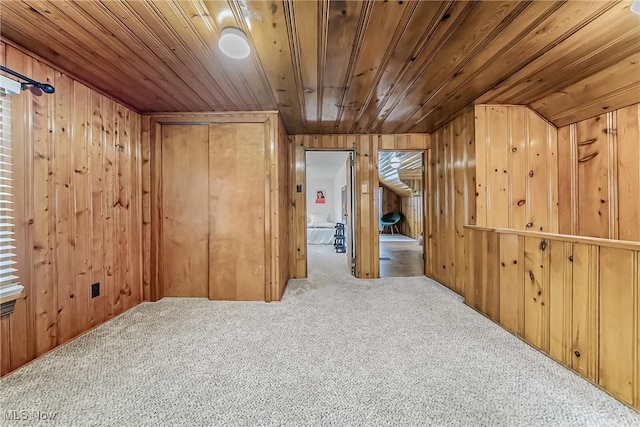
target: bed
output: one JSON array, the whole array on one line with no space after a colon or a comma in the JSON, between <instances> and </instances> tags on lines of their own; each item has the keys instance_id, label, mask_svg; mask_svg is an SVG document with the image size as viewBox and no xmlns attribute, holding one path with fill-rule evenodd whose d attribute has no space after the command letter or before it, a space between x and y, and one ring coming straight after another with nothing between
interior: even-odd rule
<instances>
[{"instance_id":1,"label":"bed","mask_svg":"<svg viewBox=\"0 0 640 427\"><path fill-rule=\"evenodd\" d=\"M327 215L311 215L307 224L307 244L314 245L329 245L334 243L335 224L327 221Z\"/></svg>"}]
</instances>

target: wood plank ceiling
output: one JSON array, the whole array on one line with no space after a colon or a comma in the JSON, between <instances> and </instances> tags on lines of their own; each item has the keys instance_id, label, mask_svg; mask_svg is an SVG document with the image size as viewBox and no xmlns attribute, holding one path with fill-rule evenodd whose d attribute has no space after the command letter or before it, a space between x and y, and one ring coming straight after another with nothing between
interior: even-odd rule
<instances>
[{"instance_id":1,"label":"wood plank ceiling","mask_svg":"<svg viewBox=\"0 0 640 427\"><path fill-rule=\"evenodd\" d=\"M531 105L558 126L599 113L602 109L619 107L640 101L640 17L628 11L631 1L335 1L182 0L162 1L59 1L29 0L3 2L0 20L2 37L26 48L140 112L176 111L281 110L289 133L381 133L432 132L471 102ZM238 61L226 58L216 47L220 31L228 25L246 30L253 48L251 57Z\"/></svg>"}]
</instances>

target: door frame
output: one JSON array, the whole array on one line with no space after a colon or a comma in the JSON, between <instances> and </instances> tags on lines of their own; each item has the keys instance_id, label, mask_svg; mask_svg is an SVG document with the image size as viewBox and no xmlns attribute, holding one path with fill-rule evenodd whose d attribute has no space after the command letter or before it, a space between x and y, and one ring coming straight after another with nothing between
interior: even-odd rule
<instances>
[{"instance_id":1,"label":"door frame","mask_svg":"<svg viewBox=\"0 0 640 427\"><path fill-rule=\"evenodd\" d=\"M304 268L304 277L293 276L296 278L304 278L308 277L308 246L307 242L306 225L308 216L307 199L307 153L312 152L342 152L350 154L353 163L352 167L351 182L352 189L351 194L352 198L350 220L354 223L353 228L356 228L355 223L355 216L358 211L357 204L357 197L355 197L355 187L357 171L355 165L355 160L356 152L354 149L322 148L315 148L309 149L303 148L303 152L301 158L297 158L296 161L302 163L303 169L303 173L298 176L297 183L302 182L302 190L301 192L294 188L296 195L294 203L295 208L295 220L294 229L297 228L298 242L299 244L301 239L304 243L304 252L303 256ZM357 270L357 265L358 259L356 250L357 244L357 233L352 229L353 243L347 243L352 245L355 255L355 264L349 267L353 276ZM298 209L301 204L303 209ZM292 239L294 244L296 239Z\"/></svg>"},{"instance_id":2,"label":"door frame","mask_svg":"<svg viewBox=\"0 0 640 427\"><path fill-rule=\"evenodd\" d=\"M148 212L148 217L143 218L143 223L141 239L143 243L143 300L154 302L164 298L162 258L163 253L162 242L162 221L163 217L162 182L162 149L161 138L163 125L190 125L231 124L235 123L240 124L253 123L265 125L265 167L277 168L277 163L268 160L275 155L275 143L278 139L278 126L282 126L277 111L264 111L266 112L206 113L162 113L146 115L142 117L142 148L143 168L148 170L149 180L142 183L143 203L143 212ZM278 252L278 240L273 238L272 230L279 230L278 217L273 211L278 209L278 201L273 199L277 194L277 180L271 180L269 174L265 172L265 217L271 220L265 220L265 301L279 300L285 285L278 281L279 267L275 259Z\"/></svg>"},{"instance_id":3,"label":"door frame","mask_svg":"<svg viewBox=\"0 0 640 427\"><path fill-rule=\"evenodd\" d=\"M422 226L423 242L422 246L423 260L423 275L427 276L427 258L428 260L427 247L428 235L430 231L430 226L428 223L428 207L429 203L427 190L428 186L428 179L429 175L428 170L428 162L430 150L429 148L423 149L387 149L380 148L378 151L378 156L375 160L377 170L379 163L379 153L384 152L401 152L422 153L422 186L421 191L422 203ZM378 271L380 271L380 246L376 244L378 265ZM380 218L381 212L379 212L379 203L375 203L374 208L377 212L377 218ZM380 186L379 179L379 175L376 174L375 181L376 189Z\"/></svg>"}]
</instances>

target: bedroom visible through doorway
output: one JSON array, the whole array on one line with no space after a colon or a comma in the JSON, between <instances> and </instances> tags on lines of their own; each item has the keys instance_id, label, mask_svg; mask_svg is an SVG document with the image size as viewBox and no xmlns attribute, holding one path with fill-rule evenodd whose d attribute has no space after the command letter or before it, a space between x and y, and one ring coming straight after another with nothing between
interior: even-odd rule
<instances>
[{"instance_id":1,"label":"bedroom visible through doorway","mask_svg":"<svg viewBox=\"0 0 640 427\"><path fill-rule=\"evenodd\" d=\"M313 274L314 263L312 258L321 254L334 256L336 260L335 268L343 268L347 271L351 270L354 257L354 250L351 221L353 220L352 212L353 208L352 197L352 158L353 154L349 151L306 151L306 192L307 250L309 275Z\"/></svg>"}]
</instances>

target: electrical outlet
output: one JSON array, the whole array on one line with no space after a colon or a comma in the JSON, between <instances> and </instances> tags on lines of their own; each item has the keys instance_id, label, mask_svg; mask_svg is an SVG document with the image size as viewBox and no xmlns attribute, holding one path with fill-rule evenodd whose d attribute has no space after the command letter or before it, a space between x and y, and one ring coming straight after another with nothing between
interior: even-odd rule
<instances>
[{"instance_id":1,"label":"electrical outlet","mask_svg":"<svg viewBox=\"0 0 640 427\"><path fill-rule=\"evenodd\" d=\"M99 296L100 294L100 283L95 283L91 285L91 298L94 298Z\"/></svg>"}]
</instances>

